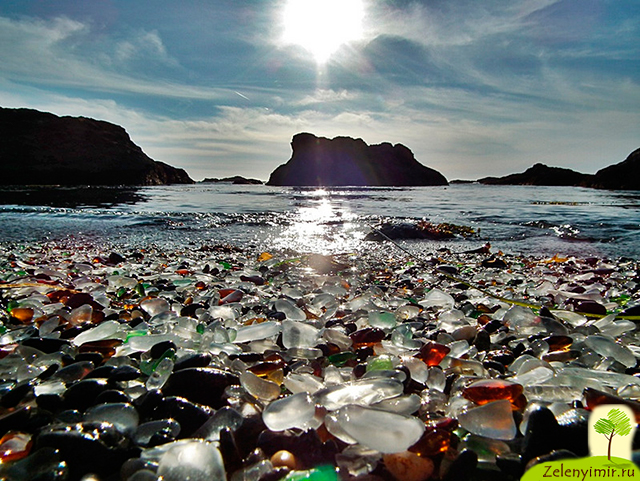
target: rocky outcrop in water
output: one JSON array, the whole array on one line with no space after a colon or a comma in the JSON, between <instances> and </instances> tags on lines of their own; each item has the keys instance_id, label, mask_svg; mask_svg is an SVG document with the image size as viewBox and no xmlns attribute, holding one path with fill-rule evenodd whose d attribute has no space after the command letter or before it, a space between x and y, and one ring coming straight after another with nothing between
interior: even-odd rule
<instances>
[{"instance_id":1,"label":"rocky outcrop in water","mask_svg":"<svg viewBox=\"0 0 640 481\"><path fill-rule=\"evenodd\" d=\"M570 169L555 167L550 167L541 163L537 163L522 173L511 174L503 177L486 177L478 180L478 183L494 185L526 185L549 186L574 186L587 185L592 176L588 174L584 174Z\"/></svg>"},{"instance_id":2,"label":"rocky outcrop in water","mask_svg":"<svg viewBox=\"0 0 640 481\"><path fill-rule=\"evenodd\" d=\"M251 178L247 178L240 176L231 176L233 177L217 178L206 178L201 181L204 183L228 183L236 185L262 185L264 182L260 180Z\"/></svg>"},{"instance_id":3,"label":"rocky outcrop in water","mask_svg":"<svg viewBox=\"0 0 640 481\"><path fill-rule=\"evenodd\" d=\"M290 160L273 171L267 184L283 186L416 186L447 185L447 179L439 172L423 165L416 160L411 150L401 144L384 143L377 145L368 145L361 139L355 139L348 137L338 137L331 139L316 136L309 133L301 133L294 136L291 143L293 152Z\"/></svg>"},{"instance_id":4,"label":"rocky outcrop in water","mask_svg":"<svg viewBox=\"0 0 640 481\"><path fill-rule=\"evenodd\" d=\"M584 174L570 169L555 167L551 167L538 163L521 173L512 174L502 177L488 177L482 178L477 181L482 184L497 185L526 185L549 186L576 186L615 190L640 190L640 148L630 154L626 160L599 170L596 174Z\"/></svg>"},{"instance_id":5,"label":"rocky outcrop in water","mask_svg":"<svg viewBox=\"0 0 640 481\"><path fill-rule=\"evenodd\" d=\"M152 159L145 154L140 147L133 143L123 127L108 122L82 117L60 117L53 114L29 109L14 109L0 108L0 184L7 185L27 184L50 185L157 185L194 182L185 171Z\"/></svg>"}]
</instances>

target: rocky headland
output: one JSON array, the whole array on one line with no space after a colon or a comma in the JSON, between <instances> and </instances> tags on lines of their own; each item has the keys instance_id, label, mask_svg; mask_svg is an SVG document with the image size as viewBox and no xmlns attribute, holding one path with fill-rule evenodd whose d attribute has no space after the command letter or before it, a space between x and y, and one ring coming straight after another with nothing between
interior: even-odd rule
<instances>
[{"instance_id":1,"label":"rocky headland","mask_svg":"<svg viewBox=\"0 0 640 481\"><path fill-rule=\"evenodd\" d=\"M521 173L516 173L501 177L487 177L478 179L478 183L490 185L524 185L547 186L576 186L615 190L640 190L640 149L637 149L628 156L626 160L599 170L594 174L585 174L569 169L549 166L538 163Z\"/></svg>"},{"instance_id":2,"label":"rocky headland","mask_svg":"<svg viewBox=\"0 0 640 481\"><path fill-rule=\"evenodd\" d=\"M265 183L259 179L247 178L237 175L236 176L221 178L206 178L201 181L203 183L228 183L236 185L261 185Z\"/></svg>"},{"instance_id":3,"label":"rocky headland","mask_svg":"<svg viewBox=\"0 0 640 481\"><path fill-rule=\"evenodd\" d=\"M194 182L185 171L150 158L130 138L124 128L108 122L82 117L60 117L53 114L30 109L16 109L0 108L0 185L28 184L35 185L148 185L181 184Z\"/></svg>"},{"instance_id":4,"label":"rocky headland","mask_svg":"<svg viewBox=\"0 0 640 481\"><path fill-rule=\"evenodd\" d=\"M286 164L282 164L272 172L266 185L291 186L418 186L447 185L448 181L441 173L418 162L410 149L401 144L384 143L376 145L368 145L361 139L355 139L348 137L338 137L331 139L316 136L310 133L299 133L293 137L291 144L292 148L292 157Z\"/></svg>"}]
</instances>

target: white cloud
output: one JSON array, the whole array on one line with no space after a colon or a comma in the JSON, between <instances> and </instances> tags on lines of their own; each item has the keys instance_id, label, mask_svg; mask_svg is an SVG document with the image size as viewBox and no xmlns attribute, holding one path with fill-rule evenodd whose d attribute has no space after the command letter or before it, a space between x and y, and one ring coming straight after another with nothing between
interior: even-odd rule
<instances>
[{"instance_id":1,"label":"white cloud","mask_svg":"<svg viewBox=\"0 0 640 481\"><path fill-rule=\"evenodd\" d=\"M142 73L144 69L140 64L132 68L123 68L123 64L135 58L164 65L177 65L177 61L168 55L157 32L138 32L128 39L117 42L106 49L92 44L90 25L63 17L47 20L26 19L14 20L0 16L0 76L10 81L104 92L162 96L172 98L185 98L211 100L229 96L230 92L226 90L192 85L159 78L150 79Z\"/></svg>"}]
</instances>

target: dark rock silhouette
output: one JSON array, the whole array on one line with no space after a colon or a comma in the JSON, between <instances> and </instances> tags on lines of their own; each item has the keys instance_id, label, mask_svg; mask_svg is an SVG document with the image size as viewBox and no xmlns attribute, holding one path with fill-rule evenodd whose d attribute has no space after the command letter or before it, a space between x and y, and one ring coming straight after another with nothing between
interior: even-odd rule
<instances>
[{"instance_id":1,"label":"dark rock silhouette","mask_svg":"<svg viewBox=\"0 0 640 481\"><path fill-rule=\"evenodd\" d=\"M631 153L624 161L607 167L600 170L594 175L589 184L590 187L615 190L640 190L640 148Z\"/></svg>"},{"instance_id":2,"label":"dark rock silhouette","mask_svg":"<svg viewBox=\"0 0 640 481\"><path fill-rule=\"evenodd\" d=\"M228 183L242 185L260 185L264 183L263 181L257 179L247 178L240 176L231 176L233 177L219 178L206 178L201 181L204 183Z\"/></svg>"},{"instance_id":3,"label":"dark rock silhouette","mask_svg":"<svg viewBox=\"0 0 640 481\"><path fill-rule=\"evenodd\" d=\"M185 171L151 159L133 142L123 128L112 123L81 117L59 117L53 114L29 109L14 109L0 108L0 184L7 185L29 184L34 185L159 185L177 183L194 183Z\"/></svg>"},{"instance_id":4,"label":"dark rock silhouette","mask_svg":"<svg viewBox=\"0 0 640 481\"><path fill-rule=\"evenodd\" d=\"M623 161L609 166L600 170L594 174L585 174L564 168L550 167L540 163L536 164L522 173L512 174L502 177L487 177L478 179L478 183L493 185L527 185L550 186L576 186L615 190L640 190L640 149L636 149Z\"/></svg>"},{"instance_id":5,"label":"dark rock silhouette","mask_svg":"<svg viewBox=\"0 0 640 481\"><path fill-rule=\"evenodd\" d=\"M541 163L537 163L522 173L511 174L503 177L486 177L478 180L478 183L496 185L526 185L549 186L574 186L587 185L592 176L588 174L584 174L570 169L555 167L550 167Z\"/></svg>"},{"instance_id":6,"label":"dark rock silhouette","mask_svg":"<svg viewBox=\"0 0 640 481\"><path fill-rule=\"evenodd\" d=\"M392 145L388 143L368 146L362 139L355 139L348 137L339 137L329 139L308 133L301 133L294 136L291 143L293 152L291 158L286 164L282 164L272 172L266 185L293 186L414 186L447 185L447 179L440 173L419 163L415 158L410 149L400 144Z\"/></svg>"}]
</instances>

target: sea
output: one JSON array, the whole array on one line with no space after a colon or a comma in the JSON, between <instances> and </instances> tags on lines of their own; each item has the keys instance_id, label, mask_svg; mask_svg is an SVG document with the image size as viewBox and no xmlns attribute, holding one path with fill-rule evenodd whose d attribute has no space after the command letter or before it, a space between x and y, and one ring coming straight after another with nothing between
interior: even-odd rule
<instances>
[{"instance_id":1,"label":"sea","mask_svg":"<svg viewBox=\"0 0 640 481\"><path fill-rule=\"evenodd\" d=\"M455 253L478 248L489 243L493 252L530 256L565 256L640 259L640 191L611 191L572 187L492 186L473 183L431 187L347 187L303 188L217 183L145 187L0 187L0 242L16 245L37 242L73 242L109 246L124 245L143 248L152 245L164 248L196 249L208 245L231 245L266 250L289 250L301 253L337 254L370 251L391 252L402 248L420 257L446 248ZM414 225L420 221L452 224L472 229L472 235L444 240L370 240L369 234L386 225L402 224Z\"/></svg>"}]
</instances>

